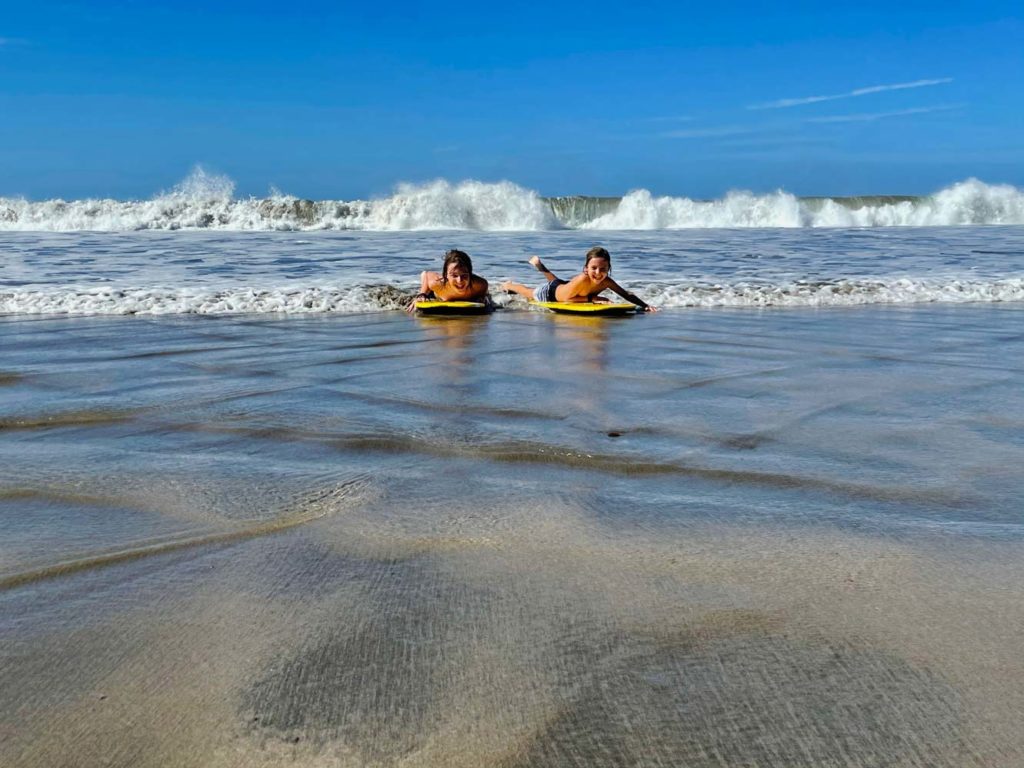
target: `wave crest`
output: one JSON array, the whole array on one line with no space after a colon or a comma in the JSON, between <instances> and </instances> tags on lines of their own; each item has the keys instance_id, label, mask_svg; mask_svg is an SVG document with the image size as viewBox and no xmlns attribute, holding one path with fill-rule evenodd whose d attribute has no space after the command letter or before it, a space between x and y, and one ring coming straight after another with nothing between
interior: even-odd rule
<instances>
[{"instance_id":1,"label":"wave crest","mask_svg":"<svg viewBox=\"0 0 1024 768\"><path fill-rule=\"evenodd\" d=\"M888 204L847 209L828 199L814 215L812 226L835 227L931 226L978 225L1007 225L1024 224L1024 191L1010 185L990 185L972 178L948 187L931 196L912 201L908 200Z\"/></svg>"},{"instance_id":2,"label":"wave crest","mask_svg":"<svg viewBox=\"0 0 1024 768\"><path fill-rule=\"evenodd\" d=\"M696 201L683 197L654 197L646 190L637 190L623 197L616 210L584 224L581 228L608 230L643 230L685 228L784 227L798 227L807 225L800 201L793 195L780 191L770 195L758 196L748 192L730 192L720 201Z\"/></svg>"},{"instance_id":3,"label":"wave crest","mask_svg":"<svg viewBox=\"0 0 1024 768\"><path fill-rule=\"evenodd\" d=\"M186 179L176 185L170 193L160 196L166 199L182 199L195 202L210 201L230 201L233 197L235 184L229 177L208 172L201 166L197 165Z\"/></svg>"},{"instance_id":4,"label":"wave crest","mask_svg":"<svg viewBox=\"0 0 1024 768\"><path fill-rule=\"evenodd\" d=\"M719 200L703 201L685 197L655 196L646 190L636 190L621 198L581 197L543 198L537 193L506 181L492 183L465 181L455 184L442 180L421 184L401 183L391 196L375 200L319 201L301 199L276 192L265 198L234 199L234 182L199 168L170 191L147 201L87 200L30 202L22 199L0 198L0 231L104 231L218 229L233 231L318 230L328 229L382 231L437 230L504 231L541 231L562 228L600 230L647 230L699 228L887 227L891 226L1024 225L1024 190L1010 185L990 185L972 177L926 197L799 198L783 190L762 195L741 191L730 192Z\"/></svg>"}]
</instances>

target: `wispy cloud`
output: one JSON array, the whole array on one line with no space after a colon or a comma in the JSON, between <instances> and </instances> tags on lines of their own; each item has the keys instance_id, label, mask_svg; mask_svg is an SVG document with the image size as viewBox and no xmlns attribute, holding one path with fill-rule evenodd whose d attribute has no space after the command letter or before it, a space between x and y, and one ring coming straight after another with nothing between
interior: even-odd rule
<instances>
[{"instance_id":1,"label":"wispy cloud","mask_svg":"<svg viewBox=\"0 0 1024 768\"><path fill-rule=\"evenodd\" d=\"M867 113L810 118L804 122L813 123L867 122L886 118L953 110L965 107L966 103L956 103L929 107L915 108L879 113Z\"/></svg>"},{"instance_id":2,"label":"wispy cloud","mask_svg":"<svg viewBox=\"0 0 1024 768\"><path fill-rule=\"evenodd\" d=\"M698 129L677 130L664 132L658 135L663 138L685 139L706 138L711 138L742 135L748 134L756 132L755 128L740 126L722 126Z\"/></svg>"},{"instance_id":3,"label":"wispy cloud","mask_svg":"<svg viewBox=\"0 0 1024 768\"><path fill-rule=\"evenodd\" d=\"M940 78L936 79L924 79L915 81L858 88L847 92L838 94L782 99L765 103L750 105L746 109L753 110L785 108L828 101L858 97L882 92L927 87L945 84L953 82L953 78Z\"/></svg>"},{"instance_id":4,"label":"wispy cloud","mask_svg":"<svg viewBox=\"0 0 1024 768\"><path fill-rule=\"evenodd\" d=\"M770 136L744 136L733 138L726 138L715 143L721 149L751 151L802 148L810 146L834 146L834 139L823 136L810 136L802 134Z\"/></svg>"},{"instance_id":5,"label":"wispy cloud","mask_svg":"<svg viewBox=\"0 0 1024 768\"><path fill-rule=\"evenodd\" d=\"M638 122L658 123L689 122L694 120L693 116L685 115L678 115L674 116L657 116L642 118L638 118Z\"/></svg>"}]
</instances>

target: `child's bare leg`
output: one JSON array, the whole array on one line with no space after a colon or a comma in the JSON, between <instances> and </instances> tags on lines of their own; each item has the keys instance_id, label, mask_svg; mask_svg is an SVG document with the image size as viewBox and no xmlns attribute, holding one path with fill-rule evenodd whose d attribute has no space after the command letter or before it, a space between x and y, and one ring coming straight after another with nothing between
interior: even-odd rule
<instances>
[{"instance_id":1,"label":"child's bare leg","mask_svg":"<svg viewBox=\"0 0 1024 768\"><path fill-rule=\"evenodd\" d=\"M551 281L557 279L555 275L546 268L539 256L534 256L529 259L529 263L544 275L546 280Z\"/></svg>"},{"instance_id":2,"label":"child's bare leg","mask_svg":"<svg viewBox=\"0 0 1024 768\"><path fill-rule=\"evenodd\" d=\"M528 299L533 299L534 294L533 290L527 286L510 281L506 281L501 284L500 288L506 292L518 294Z\"/></svg>"}]
</instances>

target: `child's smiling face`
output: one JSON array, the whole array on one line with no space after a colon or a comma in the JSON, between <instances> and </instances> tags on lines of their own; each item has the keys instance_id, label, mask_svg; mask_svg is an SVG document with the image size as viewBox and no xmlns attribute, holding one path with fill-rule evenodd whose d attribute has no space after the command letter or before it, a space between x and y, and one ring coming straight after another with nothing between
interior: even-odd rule
<instances>
[{"instance_id":1,"label":"child's smiling face","mask_svg":"<svg viewBox=\"0 0 1024 768\"><path fill-rule=\"evenodd\" d=\"M609 260L602 257L593 257L585 264L584 272L588 278L595 282L600 282L606 278L610 270L610 265Z\"/></svg>"},{"instance_id":2,"label":"child's smiling face","mask_svg":"<svg viewBox=\"0 0 1024 768\"><path fill-rule=\"evenodd\" d=\"M447 281L457 289L463 290L469 287L471 280L471 273L461 266L457 264L450 264L445 275Z\"/></svg>"}]
</instances>

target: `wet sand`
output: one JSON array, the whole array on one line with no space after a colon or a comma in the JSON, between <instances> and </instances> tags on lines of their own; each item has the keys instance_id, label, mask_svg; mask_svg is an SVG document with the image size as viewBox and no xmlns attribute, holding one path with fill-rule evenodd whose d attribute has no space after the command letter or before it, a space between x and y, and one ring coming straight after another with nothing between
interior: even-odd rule
<instances>
[{"instance_id":1,"label":"wet sand","mask_svg":"<svg viewBox=\"0 0 1024 768\"><path fill-rule=\"evenodd\" d=\"M1 319L0 413L0 764L16 766L168 765L635 766L1017 766L1024 762L1024 637L1022 309L1004 306L776 312L690 311L614 321L586 321L507 311L488 318L427 321L391 314L317 318Z\"/></svg>"}]
</instances>

